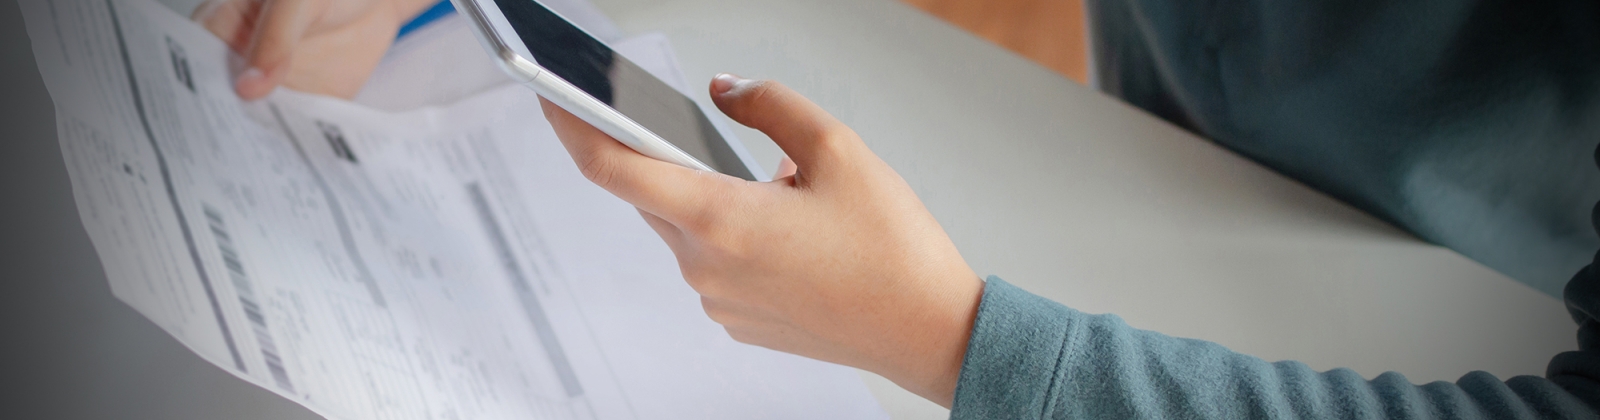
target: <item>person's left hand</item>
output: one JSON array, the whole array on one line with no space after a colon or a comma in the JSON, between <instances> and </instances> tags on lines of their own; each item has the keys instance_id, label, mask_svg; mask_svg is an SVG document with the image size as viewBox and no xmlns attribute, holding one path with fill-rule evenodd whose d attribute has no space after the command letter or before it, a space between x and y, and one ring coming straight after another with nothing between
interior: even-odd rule
<instances>
[{"instance_id":1,"label":"person's left hand","mask_svg":"<svg viewBox=\"0 0 1600 420\"><path fill-rule=\"evenodd\" d=\"M350 99L356 95L394 40L401 24L432 4L435 0L209 0L195 11L193 17L244 57L246 67L235 81L235 90L246 100L260 99L280 85L301 91Z\"/></svg>"}]
</instances>

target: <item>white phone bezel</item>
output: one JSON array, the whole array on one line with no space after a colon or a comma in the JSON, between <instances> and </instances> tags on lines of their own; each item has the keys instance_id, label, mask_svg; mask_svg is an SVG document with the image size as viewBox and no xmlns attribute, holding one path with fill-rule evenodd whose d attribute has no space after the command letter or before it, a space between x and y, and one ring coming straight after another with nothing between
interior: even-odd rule
<instances>
[{"instance_id":1,"label":"white phone bezel","mask_svg":"<svg viewBox=\"0 0 1600 420\"><path fill-rule=\"evenodd\" d=\"M715 172L715 170L616 110L535 63L518 36L493 0L451 0L455 7L470 20L480 42L494 57L502 69L516 81L531 88L542 97L566 110L639 153L653 158L693 169Z\"/></svg>"}]
</instances>

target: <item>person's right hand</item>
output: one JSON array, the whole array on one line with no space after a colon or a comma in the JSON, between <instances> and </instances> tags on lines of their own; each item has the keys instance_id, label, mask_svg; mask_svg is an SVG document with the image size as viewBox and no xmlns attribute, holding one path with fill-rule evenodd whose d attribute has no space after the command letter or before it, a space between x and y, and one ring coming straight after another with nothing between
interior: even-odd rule
<instances>
[{"instance_id":1,"label":"person's right hand","mask_svg":"<svg viewBox=\"0 0 1600 420\"><path fill-rule=\"evenodd\" d=\"M595 183L636 206L677 257L684 278L701 296L705 313L738 341L873 371L926 398L949 406L984 285L904 180L872 152L852 130L797 93L777 83L739 79L721 74L712 84L712 95L718 107L734 120L767 133L794 161L773 182L758 183L675 165L641 155L558 107L544 101L545 113L581 171Z\"/></svg>"},{"instance_id":2,"label":"person's right hand","mask_svg":"<svg viewBox=\"0 0 1600 420\"><path fill-rule=\"evenodd\" d=\"M349 99L355 96L393 42L401 25L436 0L210 0L195 10L193 17L245 58L245 68L235 81L235 89L242 98L250 100L264 97L280 84L301 91Z\"/></svg>"}]
</instances>

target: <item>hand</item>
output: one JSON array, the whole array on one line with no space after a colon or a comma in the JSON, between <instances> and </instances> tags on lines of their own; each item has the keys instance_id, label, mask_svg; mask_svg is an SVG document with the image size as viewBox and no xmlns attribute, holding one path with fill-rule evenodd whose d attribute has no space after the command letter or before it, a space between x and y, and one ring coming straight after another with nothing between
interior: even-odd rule
<instances>
[{"instance_id":1,"label":"hand","mask_svg":"<svg viewBox=\"0 0 1600 420\"><path fill-rule=\"evenodd\" d=\"M394 40L401 25L432 4L434 0L210 0L195 10L193 17L245 58L246 69L235 80L235 89L243 99L252 100L264 97L281 84L297 90L349 99L356 95Z\"/></svg>"},{"instance_id":2,"label":"hand","mask_svg":"<svg viewBox=\"0 0 1600 420\"><path fill-rule=\"evenodd\" d=\"M942 229L901 177L867 148L852 130L800 95L775 82L746 80L720 74L712 83L712 96L720 109L736 121L767 133L793 160L772 183L757 183L682 167L640 155L557 106L542 101L543 110L581 171L592 181L635 206L676 255L685 280L700 294L704 311L738 341L875 372L924 397L949 407L983 286Z\"/></svg>"}]
</instances>

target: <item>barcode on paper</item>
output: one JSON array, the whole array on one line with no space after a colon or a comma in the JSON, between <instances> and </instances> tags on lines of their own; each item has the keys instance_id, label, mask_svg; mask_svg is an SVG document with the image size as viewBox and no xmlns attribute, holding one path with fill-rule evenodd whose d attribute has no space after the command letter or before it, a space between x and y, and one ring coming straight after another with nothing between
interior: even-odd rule
<instances>
[{"instance_id":1,"label":"barcode on paper","mask_svg":"<svg viewBox=\"0 0 1600 420\"><path fill-rule=\"evenodd\" d=\"M277 385L286 391L293 392L293 388L265 319L237 250L220 212L209 206L204 206L203 210L216 243L224 265L253 332L264 361Z\"/></svg>"}]
</instances>

